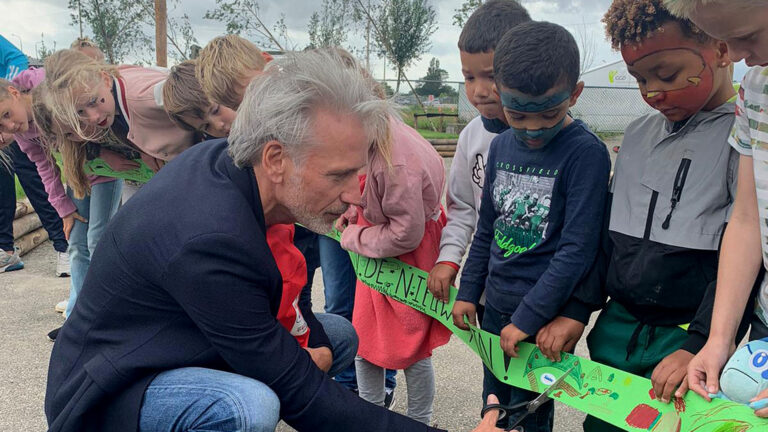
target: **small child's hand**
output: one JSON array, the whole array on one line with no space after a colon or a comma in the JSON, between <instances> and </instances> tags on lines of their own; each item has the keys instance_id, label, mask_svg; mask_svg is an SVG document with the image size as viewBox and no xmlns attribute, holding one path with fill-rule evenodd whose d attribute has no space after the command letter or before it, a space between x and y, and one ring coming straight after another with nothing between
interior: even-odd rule
<instances>
[{"instance_id":1,"label":"small child's hand","mask_svg":"<svg viewBox=\"0 0 768 432\"><path fill-rule=\"evenodd\" d=\"M338 231L343 233L345 228L349 225L357 223L357 209L354 205L350 205L346 211L337 219L335 223L335 227Z\"/></svg>"},{"instance_id":2,"label":"small child's hand","mask_svg":"<svg viewBox=\"0 0 768 432\"><path fill-rule=\"evenodd\" d=\"M518 357L518 343L526 339L529 335L518 328L513 324L510 323L502 329L500 336L501 338L501 347L504 352L511 357Z\"/></svg>"},{"instance_id":3,"label":"small child's hand","mask_svg":"<svg viewBox=\"0 0 768 432\"><path fill-rule=\"evenodd\" d=\"M764 399L768 399L768 389L765 389L749 402L754 402L759 401ZM755 414L759 417L761 417L768 418L768 407L764 407L766 408L756 409Z\"/></svg>"},{"instance_id":4,"label":"small child's hand","mask_svg":"<svg viewBox=\"0 0 768 432\"><path fill-rule=\"evenodd\" d=\"M445 303L449 301L450 286L454 284L458 271L449 265L438 263L433 268L429 274L427 284L429 290L435 298Z\"/></svg>"},{"instance_id":5,"label":"small child's hand","mask_svg":"<svg viewBox=\"0 0 768 432\"><path fill-rule=\"evenodd\" d=\"M546 358L557 362L561 361L561 351L569 352L573 349L583 333L585 328L584 324L576 320L562 316L558 316L554 320L544 327L537 333L536 340L536 344Z\"/></svg>"},{"instance_id":6,"label":"small child's hand","mask_svg":"<svg viewBox=\"0 0 768 432\"><path fill-rule=\"evenodd\" d=\"M669 403L673 392L681 385L686 377L689 363L694 358L694 354L682 349L679 349L666 357L657 365L652 374L651 380L653 386L653 390L657 398L664 403Z\"/></svg>"},{"instance_id":7,"label":"small child's hand","mask_svg":"<svg viewBox=\"0 0 768 432\"><path fill-rule=\"evenodd\" d=\"M464 316L467 316L470 323L476 327L476 305L470 302L460 301L457 300L454 304L452 311L453 320L455 325L459 328L465 330L469 330L469 326L464 322Z\"/></svg>"}]
</instances>

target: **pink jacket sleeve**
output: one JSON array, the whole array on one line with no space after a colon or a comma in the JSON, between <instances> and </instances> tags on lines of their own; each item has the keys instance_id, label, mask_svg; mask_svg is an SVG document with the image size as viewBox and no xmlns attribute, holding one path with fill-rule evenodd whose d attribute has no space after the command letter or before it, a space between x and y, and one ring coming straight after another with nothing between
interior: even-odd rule
<instances>
[{"instance_id":1,"label":"pink jacket sleeve","mask_svg":"<svg viewBox=\"0 0 768 432\"><path fill-rule=\"evenodd\" d=\"M39 137L31 139L23 137L17 134L14 137L18 143L20 148L35 165L43 183L49 201L61 218L68 216L76 211L76 207L70 198L66 195L64 186L61 181L59 168L53 160L48 156L43 148L39 143Z\"/></svg>"},{"instance_id":2,"label":"pink jacket sleeve","mask_svg":"<svg viewBox=\"0 0 768 432\"><path fill-rule=\"evenodd\" d=\"M422 194L422 185L420 179L415 179L413 174L404 166L396 166L388 173L381 172L374 175L383 192L380 204L375 206L380 209L386 219L385 223L367 227L360 225L349 225L342 234L341 243L343 248L371 258L394 257L413 251L419 246L424 235L426 218Z\"/></svg>"}]
</instances>

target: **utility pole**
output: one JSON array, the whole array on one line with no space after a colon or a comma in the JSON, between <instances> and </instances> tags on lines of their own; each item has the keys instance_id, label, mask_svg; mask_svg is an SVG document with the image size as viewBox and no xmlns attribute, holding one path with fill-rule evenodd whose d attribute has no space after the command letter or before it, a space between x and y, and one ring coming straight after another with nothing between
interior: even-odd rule
<instances>
[{"instance_id":1,"label":"utility pole","mask_svg":"<svg viewBox=\"0 0 768 432\"><path fill-rule=\"evenodd\" d=\"M80 37L82 40L83 36L82 15L81 12L81 0L77 0L78 9L78 13L79 31Z\"/></svg>"},{"instance_id":2,"label":"utility pole","mask_svg":"<svg viewBox=\"0 0 768 432\"><path fill-rule=\"evenodd\" d=\"M155 18L155 27L156 49L156 60L157 66L163 67L167 67L167 9L166 0L154 0Z\"/></svg>"}]
</instances>

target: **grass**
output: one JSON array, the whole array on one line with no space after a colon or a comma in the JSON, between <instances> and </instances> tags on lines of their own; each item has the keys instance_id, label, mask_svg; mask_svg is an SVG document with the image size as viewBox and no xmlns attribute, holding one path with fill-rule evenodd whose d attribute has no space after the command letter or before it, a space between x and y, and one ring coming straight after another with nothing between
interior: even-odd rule
<instances>
[{"instance_id":1,"label":"grass","mask_svg":"<svg viewBox=\"0 0 768 432\"><path fill-rule=\"evenodd\" d=\"M450 134L442 132L437 132L427 129L416 129L426 140L433 139L458 139L458 134Z\"/></svg>"},{"instance_id":2,"label":"grass","mask_svg":"<svg viewBox=\"0 0 768 432\"><path fill-rule=\"evenodd\" d=\"M16 199L19 200L25 197L26 196L16 176L14 176L15 181Z\"/></svg>"}]
</instances>

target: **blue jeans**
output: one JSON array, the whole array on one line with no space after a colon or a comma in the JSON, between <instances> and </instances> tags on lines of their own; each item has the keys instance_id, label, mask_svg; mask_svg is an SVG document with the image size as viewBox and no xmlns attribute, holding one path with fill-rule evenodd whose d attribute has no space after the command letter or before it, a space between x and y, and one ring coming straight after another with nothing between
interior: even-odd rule
<instances>
[{"instance_id":1,"label":"blue jeans","mask_svg":"<svg viewBox=\"0 0 768 432\"><path fill-rule=\"evenodd\" d=\"M19 182L41 221L43 227L47 232L55 250L59 252L66 252L68 244L63 231L63 225L60 217L48 200L48 195L45 191L44 186L35 165L19 147L15 142L3 150L10 156L10 170L0 161L0 249L7 251L13 251L14 241L12 225L14 217L16 201L14 175L18 176Z\"/></svg>"},{"instance_id":2,"label":"blue jeans","mask_svg":"<svg viewBox=\"0 0 768 432\"><path fill-rule=\"evenodd\" d=\"M233 373L204 368L189 367L170 370L161 373L153 380L145 391L140 414L139 432L224 431L274 431L279 420L280 403L276 394L266 385L254 379ZM333 346L333 363L329 372L330 377L346 368L353 362L357 349L357 337L351 324L344 318L330 314L316 314Z\"/></svg>"},{"instance_id":3,"label":"blue jeans","mask_svg":"<svg viewBox=\"0 0 768 432\"><path fill-rule=\"evenodd\" d=\"M92 254L109 221L119 208L123 182L122 179L98 184L92 186L90 195L86 195L83 199L76 199L72 190L67 186L67 194L73 201L79 214L89 222L83 223L76 220L70 233L69 246L69 254L71 271L70 286L70 296L64 317L68 317L73 309L82 286L90 264Z\"/></svg>"},{"instance_id":4,"label":"blue jeans","mask_svg":"<svg viewBox=\"0 0 768 432\"><path fill-rule=\"evenodd\" d=\"M319 236L318 241L319 255L323 278L325 299L325 312L342 316L351 322L354 303L356 282L357 280L348 251L342 249L339 242L325 236ZM335 380L351 390L357 390L357 384L354 363L348 368L335 376ZM394 389L396 385L396 371L387 369L386 374L386 381L385 385L387 389Z\"/></svg>"},{"instance_id":5,"label":"blue jeans","mask_svg":"<svg viewBox=\"0 0 768 432\"><path fill-rule=\"evenodd\" d=\"M496 394L501 404L512 405L533 400L539 394L529 391L516 388L499 381L484 365L483 394L483 407L489 394ZM540 407L535 414L530 415L523 421L522 425L525 432L551 432L553 427L554 411L554 401L549 401ZM481 325L482 329L498 335L505 326L510 323L510 315L501 313L486 303L484 315ZM526 413L526 408L522 408L514 412L510 412L508 418L497 423L497 427L505 428L514 423L518 418Z\"/></svg>"},{"instance_id":6,"label":"blue jeans","mask_svg":"<svg viewBox=\"0 0 768 432\"><path fill-rule=\"evenodd\" d=\"M190 367L170 370L161 373L153 380L145 391L139 418L139 432L184 432L189 431L274 432L280 417L280 402L276 394L266 385L254 379L233 373L210 369Z\"/></svg>"}]
</instances>

